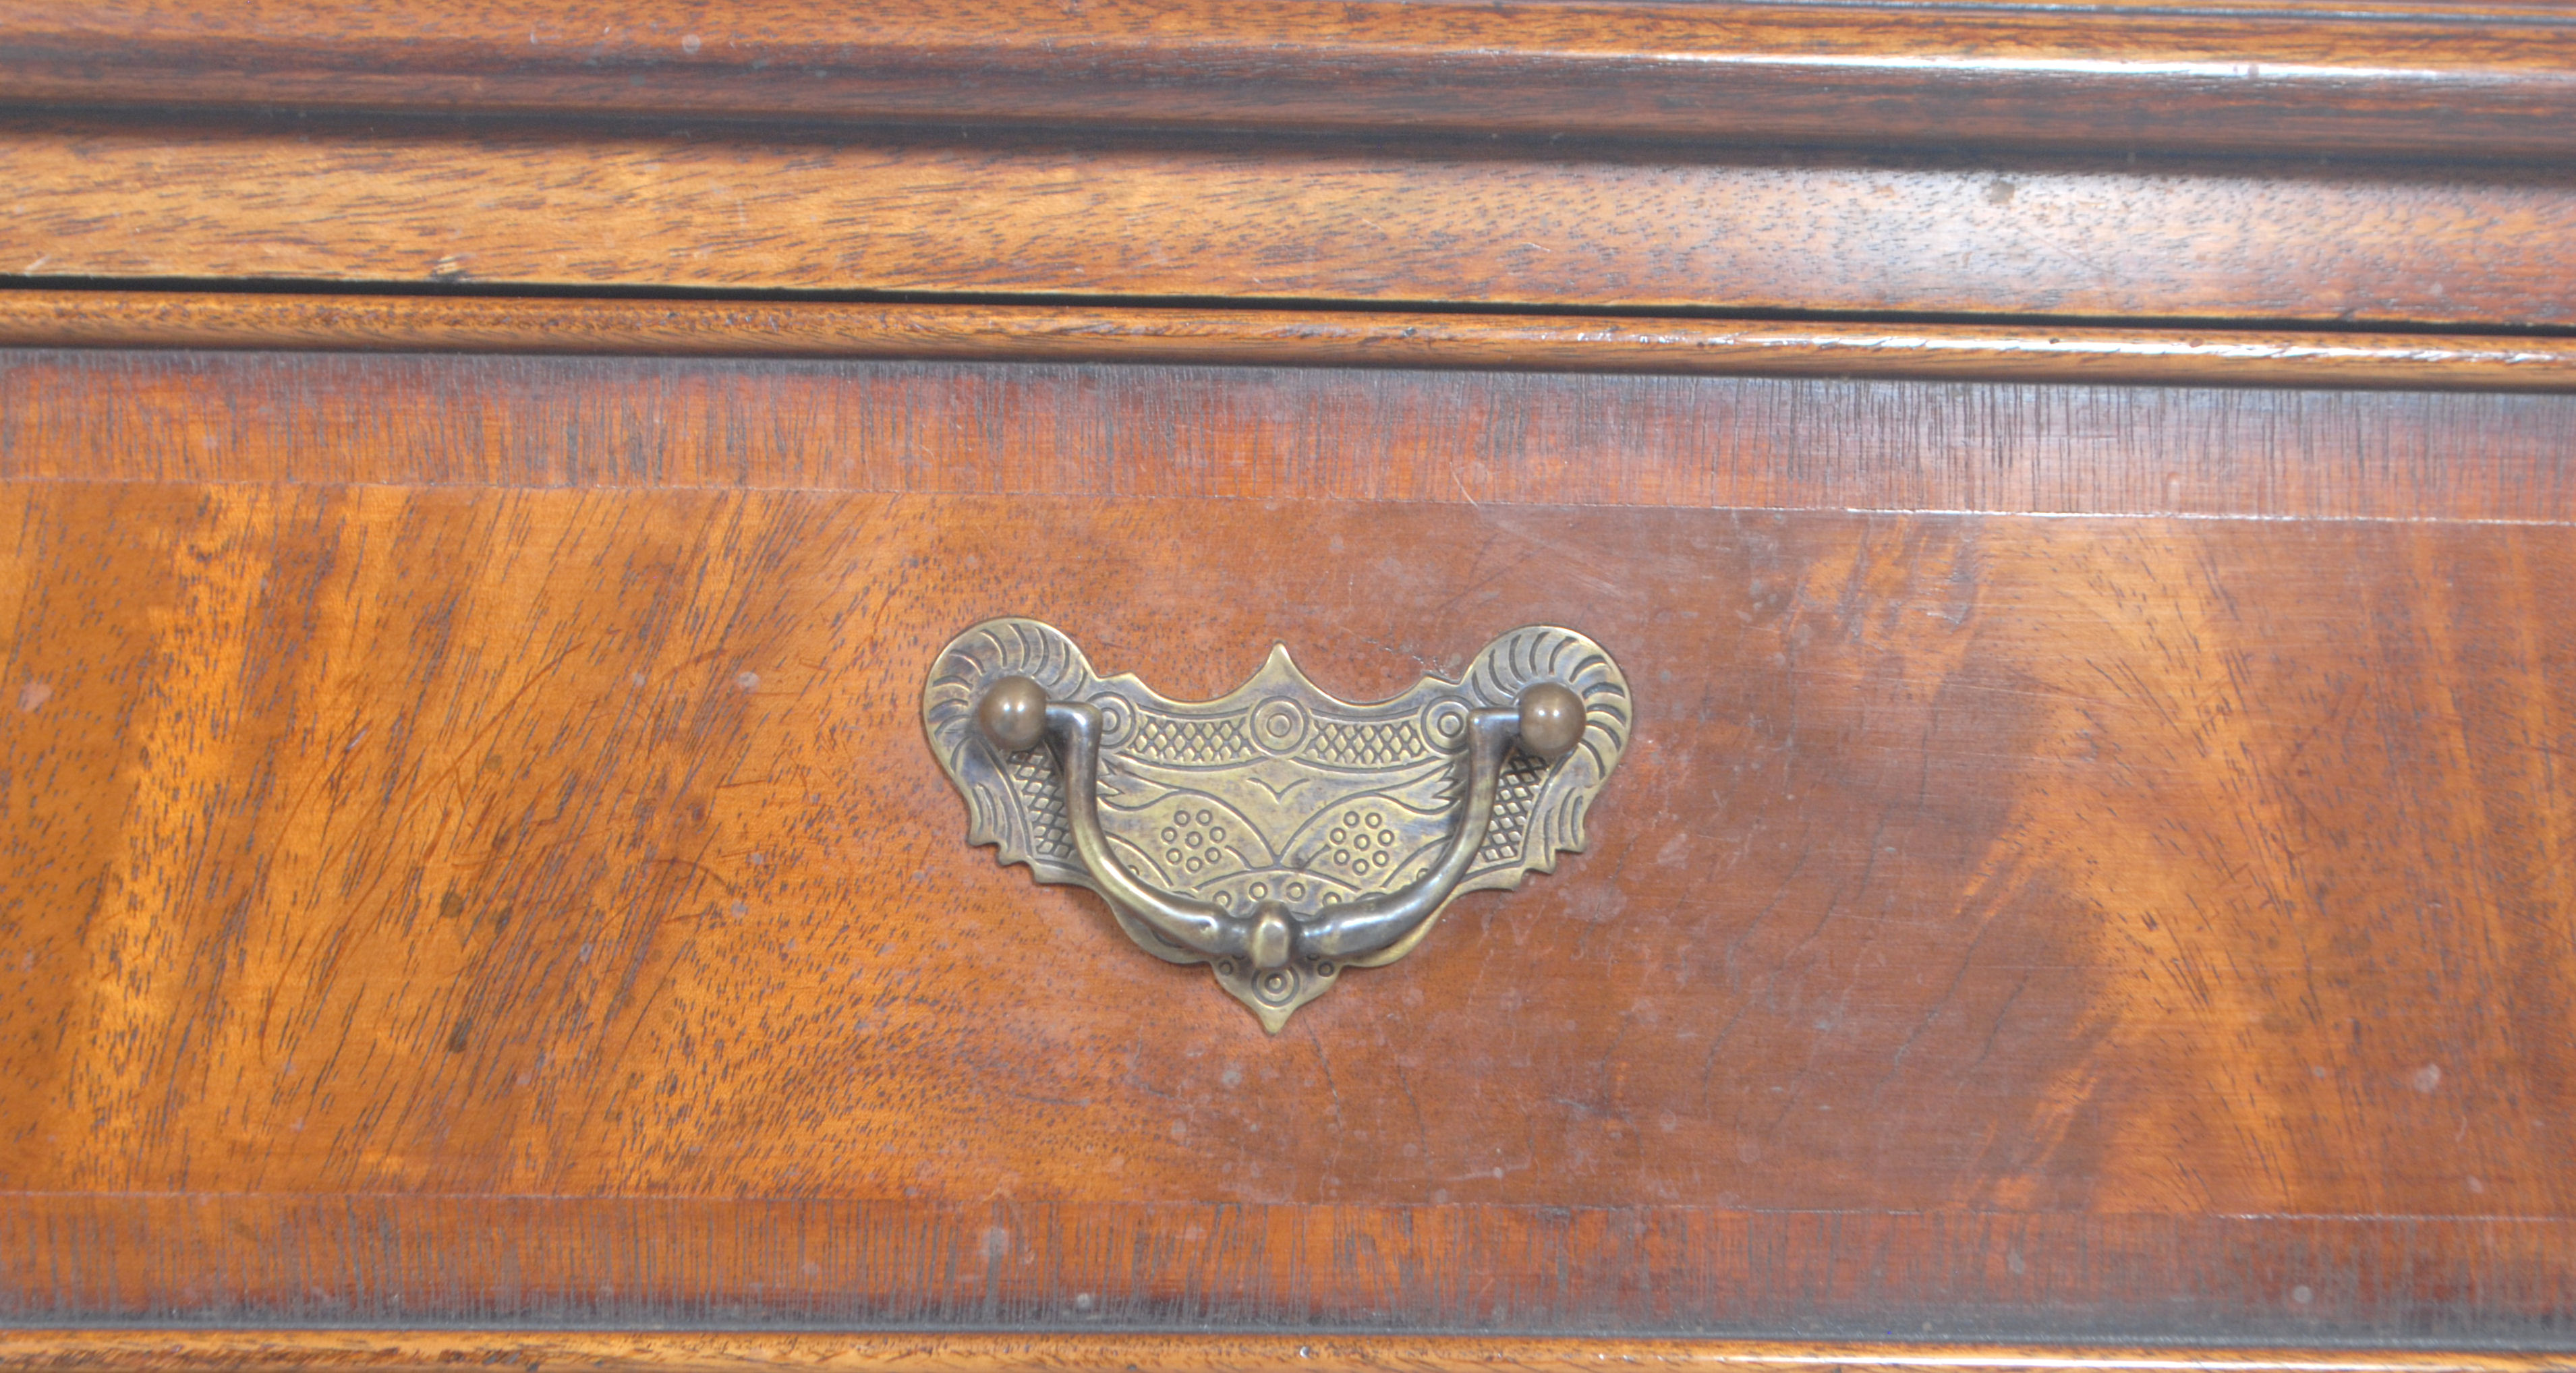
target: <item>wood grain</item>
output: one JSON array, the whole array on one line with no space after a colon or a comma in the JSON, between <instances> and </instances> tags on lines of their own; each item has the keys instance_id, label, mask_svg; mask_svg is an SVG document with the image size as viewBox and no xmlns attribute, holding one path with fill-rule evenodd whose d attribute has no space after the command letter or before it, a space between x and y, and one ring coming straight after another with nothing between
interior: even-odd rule
<instances>
[{"instance_id":1,"label":"wood grain","mask_svg":"<svg viewBox=\"0 0 2576 1373\"><path fill-rule=\"evenodd\" d=\"M29 2L0 21L0 899L0 1368L574 1367L2035 1370L2129 1373L2538 1373L2576 1343L2576 450L2576 4L1318 3L1301 0L896 0L827 14L786 0ZM1526 621L1571 623L1613 649L1636 685L1636 736L1578 855L1516 892L1465 899L1421 948L1266 1036L1200 973L1143 958L1091 898L995 865L918 737L928 655L966 623L1035 614L1173 695L1216 695L1283 641L1329 691L1382 696Z\"/></svg>"},{"instance_id":2,"label":"wood grain","mask_svg":"<svg viewBox=\"0 0 2576 1373\"><path fill-rule=\"evenodd\" d=\"M0 27L0 82L20 101L428 110L503 109L702 118L1078 121L1369 132L1424 130L1780 142L2565 157L2576 150L2576 12L2563 4L1905 5L1321 4L1295 0L1016 0L974 5L922 0L827 11L783 0L624 0L571 14L523 0L407 1L356 8L310 0L242 0L180 7L132 0L49 0L11 5Z\"/></svg>"},{"instance_id":3,"label":"wood grain","mask_svg":"<svg viewBox=\"0 0 2576 1373\"><path fill-rule=\"evenodd\" d=\"M297 1328L722 1331L1149 1333L1177 1330L1380 1340L1444 1331L1613 1342L1641 1339L2140 1341L2208 1347L2382 1343L2511 1351L2563 1349L2572 1240L2564 1221L2486 1216L2219 1216L1955 1210L1913 1214L1657 1205L1579 1208L1460 1201L1382 1206L1320 1203L847 1200L767 1197L470 1197L383 1194L8 1195L0 1219L16 1252L43 1259L44 1272L8 1298L8 1323L107 1329L178 1322L250 1333Z\"/></svg>"},{"instance_id":4,"label":"wood grain","mask_svg":"<svg viewBox=\"0 0 2576 1373\"><path fill-rule=\"evenodd\" d=\"M137 1368L159 1370L401 1368L501 1363L585 1369L638 1368L709 1370L769 1367L954 1373L1118 1367L1141 1373L1197 1373L1201 1370L1383 1370L1420 1373L1473 1369L1512 1373L1598 1368L1606 1363L1681 1373L1734 1369L1747 1373L1983 1373L2043 1369L2077 1373L2511 1373L2564 1367L2565 1356L2537 1353L2394 1350L2186 1350L2182 1349L1620 1340L1567 1340L1381 1336L1364 1339L1309 1335L846 1335L672 1332L364 1331L40 1330L0 1330L0 1367L19 1369Z\"/></svg>"},{"instance_id":5,"label":"wood grain","mask_svg":"<svg viewBox=\"0 0 2576 1373\"><path fill-rule=\"evenodd\" d=\"M19 363L49 406L9 405L0 624L0 1254L0 1313L19 1323L1028 1326L2556 1344L2576 1322L2575 1129L2576 797L2557 760L2576 746L2576 527L2428 519L2057 518L1569 503L1546 483L1620 435L1620 387L1863 433L1881 406L1922 446L1986 461L1993 433L2081 428L1996 387L1600 377L1549 403L1545 376L62 352ZM1637 738L1592 818L1594 848L1517 892L1466 900L1418 952L1312 1006L1275 1042L1196 973L1141 957L1086 894L1036 886L961 843L962 811L916 734L927 656L965 623L1035 613L1176 696L1230 688L1280 639L1329 690L1365 699L1457 665L1499 627L1562 620L1609 644L1638 688ZM2472 451L2519 415L2565 462L2562 398L2227 391L2171 393L2173 440L2114 425L2102 451L2305 477L2366 507L2416 480L2375 459L2317 471L2343 435L2411 414L2432 454ZM889 486L716 476L708 457L863 444L780 400L805 386L883 429ZM1127 441L1254 454L1301 384L1343 402L1327 444L1238 493L1222 460L1125 463ZM1367 485L1418 451L1495 461L1504 494L1428 500ZM1101 425L1052 401L1122 387L1150 407ZM887 404L887 376L942 403Z\"/></svg>"},{"instance_id":6,"label":"wood grain","mask_svg":"<svg viewBox=\"0 0 2576 1373\"><path fill-rule=\"evenodd\" d=\"M2576 325L2576 177L2564 167L2213 162L1920 161L1676 150L1508 152L1493 146L1246 145L1242 140L1089 141L1024 135L625 133L542 125L123 122L92 118L0 120L0 269L38 285L49 279L464 283L713 291L886 291L1288 302L2029 315L2330 324Z\"/></svg>"},{"instance_id":7,"label":"wood grain","mask_svg":"<svg viewBox=\"0 0 2576 1373\"><path fill-rule=\"evenodd\" d=\"M1077 495L1164 499L1791 509L2576 522L2576 399L2564 395L2460 394L1270 368L597 358L69 351L0 352L0 476L23 480L829 490L881 494Z\"/></svg>"},{"instance_id":8,"label":"wood grain","mask_svg":"<svg viewBox=\"0 0 2576 1373\"><path fill-rule=\"evenodd\" d=\"M19 289L0 293L0 346L463 352L754 358L926 358L1012 362L1094 362L1425 368L1690 375L1882 377L2053 382L2519 391L2576 391L2576 339L2058 326L1872 325L1401 312L1178 309L1094 304L1049 306L254 294Z\"/></svg>"}]
</instances>

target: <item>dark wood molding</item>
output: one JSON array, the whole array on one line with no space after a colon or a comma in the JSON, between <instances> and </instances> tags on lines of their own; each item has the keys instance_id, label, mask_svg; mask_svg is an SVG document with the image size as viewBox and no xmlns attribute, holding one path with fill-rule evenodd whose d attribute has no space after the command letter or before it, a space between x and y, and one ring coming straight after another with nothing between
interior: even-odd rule
<instances>
[{"instance_id":1,"label":"dark wood molding","mask_svg":"<svg viewBox=\"0 0 2576 1373\"><path fill-rule=\"evenodd\" d=\"M14 102L438 111L526 111L687 118L1061 122L1370 132L1433 131L1766 142L2562 158L2576 149L2576 12L2565 5L2015 5L1318 4L1299 0L1018 0L978 6L923 0L812 12L782 0L631 0L570 14L513 0L404 0L361 8L294 0L171 8L133 0L37 0L0 17L0 86Z\"/></svg>"},{"instance_id":2,"label":"dark wood molding","mask_svg":"<svg viewBox=\"0 0 2576 1373\"><path fill-rule=\"evenodd\" d=\"M765 358L818 357L1467 369L1726 376L1835 376L1994 381L2490 391L2576 391L2576 338L2043 326L1793 323L1461 313L1178 309L1098 304L1036 306L29 290L0 292L0 346L466 352Z\"/></svg>"},{"instance_id":3,"label":"dark wood molding","mask_svg":"<svg viewBox=\"0 0 2576 1373\"><path fill-rule=\"evenodd\" d=\"M2421 167L2394 174L2250 161L2148 166L1749 157L1734 161L1450 152L1321 145L1255 152L1207 143L1098 143L1025 136L751 137L725 131L607 134L528 125L505 130L55 119L0 120L0 269L24 283L269 281L324 290L440 282L543 294L604 287L669 293L854 292L1171 301L1739 314L2011 316L2453 329L2576 325L2576 170Z\"/></svg>"}]
</instances>

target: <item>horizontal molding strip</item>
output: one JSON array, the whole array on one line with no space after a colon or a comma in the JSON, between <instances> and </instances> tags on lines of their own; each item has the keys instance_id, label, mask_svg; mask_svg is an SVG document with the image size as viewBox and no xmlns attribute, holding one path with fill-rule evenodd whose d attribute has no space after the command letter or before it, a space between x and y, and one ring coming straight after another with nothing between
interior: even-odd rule
<instances>
[{"instance_id":1,"label":"horizontal molding strip","mask_svg":"<svg viewBox=\"0 0 2576 1373\"><path fill-rule=\"evenodd\" d=\"M2576 149L2576 12L2562 5L2473 7L2445 13L2431 6L1914 6L1589 4L1320 4L1305 0L1011 0L985 5L918 0L819 11L787 0L622 0L569 15L539 14L509 0L404 0L358 8L312 0L268 0L176 10L139 0L30 0L0 17L0 93L22 103L570 113L650 117L1219 126L1377 134L1421 131L1908 145L2561 157Z\"/></svg>"},{"instance_id":2,"label":"horizontal molding strip","mask_svg":"<svg viewBox=\"0 0 2576 1373\"><path fill-rule=\"evenodd\" d=\"M0 350L0 477L12 481L213 482L646 489L784 489L912 495L1386 502L2541 522L2576 520L2576 395L2386 389L2039 384L1874 377L1633 375L1477 367L1175 366L1120 351L1118 329L1063 327L1055 355L1024 351L1011 364L919 356L943 338L989 349L1000 333L930 310L942 331L889 340L875 357L588 356L523 352L48 347ZM527 347L569 344L586 336L570 328L519 334ZM1367 318L1402 341L1403 320ZM1270 355L1312 362L1321 349ZM1428 318L1433 327L1489 317Z\"/></svg>"},{"instance_id":3,"label":"horizontal molding strip","mask_svg":"<svg viewBox=\"0 0 2576 1373\"><path fill-rule=\"evenodd\" d=\"M1489 1370L1535 1373L1613 1368L1671 1373L2521 1373L2576 1367L2576 1357L2546 1353L2465 1353L2375 1349L2327 1350L1705 1341L1619 1338L1548 1339L1476 1337L1158 1334L849 1334L635 1331L394 1330L0 1330L0 1369L264 1370L477 1367L694 1370L805 1369L874 1373L984 1373L988 1371L1112 1369L1125 1373L1228 1373Z\"/></svg>"},{"instance_id":4,"label":"horizontal molding strip","mask_svg":"<svg viewBox=\"0 0 2576 1373\"><path fill-rule=\"evenodd\" d=\"M2061 320L2460 332L2576 326L2567 244L2576 241L2576 158L2563 168L2223 160L2151 163L1794 158L1782 153L1706 156L1295 142L1248 146L952 131L676 129L462 128L430 121L161 121L19 116L0 123L0 274L25 287L261 283L285 290L449 286L543 295L599 290L739 297L768 292L1027 301L1222 301L1263 308L1486 309L1692 315Z\"/></svg>"},{"instance_id":5,"label":"horizontal molding strip","mask_svg":"<svg viewBox=\"0 0 2576 1373\"><path fill-rule=\"evenodd\" d=\"M1830 376L1999 381L2494 391L2576 391L2576 338L2026 326L1776 323L1464 313L1233 310L1093 305L916 304L22 290L0 292L0 344L11 346L457 352L766 358L854 358L1474 369L1685 375Z\"/></svg>"}]
</instances>

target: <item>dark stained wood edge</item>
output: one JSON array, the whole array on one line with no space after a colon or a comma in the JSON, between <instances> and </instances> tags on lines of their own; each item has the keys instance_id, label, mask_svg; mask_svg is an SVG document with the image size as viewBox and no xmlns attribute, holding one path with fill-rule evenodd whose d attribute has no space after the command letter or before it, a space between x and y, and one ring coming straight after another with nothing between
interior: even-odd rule
<instances>
[{"instance_id":1,"label":"dark stained wood edge","mask_svg":"<svg viewBox=\"0 0 2576 1373\"><path fill-rule=\"evenodd\" d=\"M690 118L1072 122L1367 132L1429 131L1889 145L2559 157L2576 150L2576 17L2564 6L2151 6L1459 3L1324 5L1298 0L1012 0L985 5L919 0L811 11L786 0L622 0L571 15L506 0L403 0L363 7L290 0L172 8L138 0L31 0L0 15L0 100L41 104L573 113Z\"/></svg>"},{"instance_id":2,"label":"dark stained wood edge","mask_svg":"<svg viewBox=\"0 0 2576 1373\"><path fill-rule=\"evenodd\" d=\"M2576 1367L2576 1356L2549 1353L2382 1350L2216 1350L1988 1345L1787 1343L1591 1338L1144 1334L847 1334L647 1331L104 1330L0 1329L0 1369L390 1369L458 1365L607 1369L1028 1370L1116 1369L1126 1373L1263 1373L1267 1370L1524 1370L1639 1369L1755 1373L2306 1373L2518 1373Z\"/></svg>"},{"instance_id":3,"label":"dark stained wood edge","mask_svg":"<svg viewBox=\"0 0 2576 1373\"><path fill-rule=\"evenodd\" d=\"M2553 392L2576 391L2576 339L2075 327L1845 324L1393 312L1216 310L1115 306L763 302L29 290L0 292L0 345L261 350L408 351L670 356L909 358L946 360L1455 368L1681 375L1842 376L1949 380Z\"/></svg>"}]
</instances>

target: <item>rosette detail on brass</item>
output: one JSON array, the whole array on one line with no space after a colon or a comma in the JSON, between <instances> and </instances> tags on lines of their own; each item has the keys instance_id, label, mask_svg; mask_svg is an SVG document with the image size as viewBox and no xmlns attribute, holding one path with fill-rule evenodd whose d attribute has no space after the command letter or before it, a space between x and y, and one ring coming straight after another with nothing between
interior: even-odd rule
<instances>
[{"instance_id":1,"label":"rosette detail on brass","mask_svg":"<svg viewBox=\"0 0 2576 1373\"><path fill-rule=\"evenodd\" d=\"M967 800L970 843L997 845L1001 863L1025 863L1039 881L1091 887L1138 946L1172 963L1201 963L1272 1032L1354 969L1385 965L1414 949L1457 893L1516 887L1526 872L1553 870L1558 852L1583 849L1585 812L1623 753L1632 720L1628 684L1607 653L1584 635L1547 625L1514 629L1485 646L1458 681L1431 676L1390 700L1355 705L1322 692L1278 645L1252 680L1213 702L1173 702L1129 675L1102 679L1067 635L1036 619L1006 618L975 625L942 649L925 690L924 719L933 753Z\"/></svg>"}]
</instances>

